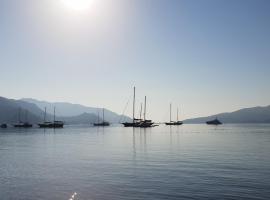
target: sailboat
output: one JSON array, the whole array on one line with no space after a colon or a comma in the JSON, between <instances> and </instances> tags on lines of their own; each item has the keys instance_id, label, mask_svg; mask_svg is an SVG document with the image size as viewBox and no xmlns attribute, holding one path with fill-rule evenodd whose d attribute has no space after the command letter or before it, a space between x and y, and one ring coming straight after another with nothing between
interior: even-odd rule
<instances>
[{"instance_id":1,"label":"sailboat","mask_svg":"<svg viewBox=\"0 0 270 200\"><path fill-rule=\"evenodd\" d=\"M28 112L26 109L25 114L25 122L22 122L21 119L21 108L19 108L18 119L18 123L13 125L14 127L19 128L31 128L33 125L28 122L27 123Z\"/></svg>"},{"instance_id":2,"label":"sailboat","mask_svg":"<svg viewBox=\"0 0 270 200\"><path fill-rule=\"evenodd\" d=\"M171 118L171 114L172 104L170 104L170 121L164 124L169 125L182 125L183 123L183 122L178 120L178 107L177 110L177 121L172 121Z\"/></svg>"},{"instance_id":3,"label":"sailboat","mask_svg":"<svg viewBox=\"0 0 270 200\"><path fill-rule=\"evenodd\" d=\"M146 117L146 97L145 95L144 110L144 119L134 126L137 127L146 128L151 127L158 126L153 124L155 123L151 121L153 120L147 120Z\"/></svg>"},{"instance_id":4,"label":"sailboat","mask_svg":"<svg viewBox=\"0 0 270 200\"><path fill-rule=\"evenodd\" d=\"M94 126L110 126L110 123L105 121L104 120L104 107L102 111L103 111L103 116L101 124L99 121L99 115L98 118L98 123L94 123Z\"/></svg>"},{"instance_id":5,"label":"sailboat","mask_svg":"<svg viewBox=\"0 0 270 200\"><path fill-rule=\"evenodd\" d=\"M55 110L56 110L54 106L54 121L52 122L46 121L46 113L47 115L46 111L46 107L45 106L44 115L44 119L43 123L38 124L40 128L63 128L64 124L64 122L62 121L56 121L55 118L56 118L55 115Z\"/></svg>"},{"instance_id":6,"label":"sailboat","mask_svg":"<svg viewBox=\"0 0 270 200\"><path fill-rule=\"evenodd\" d=\"M125 126L123 127L134 127L138 126L141 121L142 121L141 117L140 115L140 119L136 119L135 116L135 101L136 89L134 86L133 91L133 118L132 122L127 122L121 123ZM141 104L141 108L142 110L142 106ZM140 114L141 116L141 112L140 110Z\"/></svg>"}]
</instances>

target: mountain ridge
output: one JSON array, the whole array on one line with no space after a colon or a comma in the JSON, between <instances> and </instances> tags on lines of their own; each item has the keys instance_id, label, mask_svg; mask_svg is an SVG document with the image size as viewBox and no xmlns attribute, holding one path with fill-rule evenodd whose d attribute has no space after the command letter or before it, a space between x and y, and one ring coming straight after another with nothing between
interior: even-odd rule
<instances>
[{"instance_id":1,"label":"mountain ridge","mask_svg":"<svg viewBox=\"0 0 270 200\"><path fill-rule=\"evenodd\" d=\"M44 110L43 110L46 105L52 109L47 109L47 115L46 119L49 121L53 120L53 106L57 106L56 109L56 119L64 121L67 124L91 124L103 119L97 116L98 111L102 117L102 108L97 108L84 106L79 104L75 104L64 102L51 103L44 101L40 101L33 99L26 101L28 99L15 100L17 99L9 99L4 97L0 97L0 123L15 123L19 121L19 109L21 109L21 121L28 121L31 123L38 123L43 122L44 118ZM245 108L241 109L231 112L226 112L208 116L204 117L193 118L184 120L182 121L187 124L198 123L204 123L207 121L217 118L223 123L270 123L270 105L266 106L258 106L249 108ZM120 119L123 121L131 121L130 117L119 115L106 109L105 110L105 121L109 121L111 123L119 123ZM42 102L38 105L33 102ZM71 108L66 110L65 109L66 107Z\"/></svg>"},{"instance_id":2,"label":"mountain ridge","mask_svg":"<svg viewBox=\"0 0 270 200\"><path fill-rule=\"evenodd\" d=\"M13 124L19 122L19 121L26 122L26 121L31 123L36 124L40 123L44 121L44 108L42 109L33 102L28 102L22 99L20 100L13 99L9 99L4 97L0 97L0 123L6 123ZM56 119L63 121L67 124L92 124L102 120L96 113L91 113L84 111L78 114L71 116L64 116L58 115L58 110L56 107ZM51 121L54 119L53 114L53 109L46 109L52 112L47 112L46 121ZM117 123L121 115L114 114L115 120L111 122L110 120L104 119L112 123ZM107 112L112 112L106 109ZM81 106L78 103L77 106ZM70 105L68 102L67 105ZM75 104L71 104L71 105L75 105Z\"/></svg>"},{"instance_id":3,"label":"mountain ridge","mask_svg":"<svg viewBox=\"0 0 270 200\"><path fill-rule=\"evenodd\" d=\"M207 121L217 118L222 122L225 123L270 123L270 105L266 106L259 106L247 108L240 109L232 112L226 112L208 116L204 117L193 118L184 120L184 123L191 123L189 124L196 123L204 123Z\"/></svg>"},{"instance_id":4,"label":"mountain ridge","mask_svg":"<svg viewBox=\"0 0 270 200\"><path fill-rule=\"evenodd\" d=\"M47 111L49 114L53 114L53 107L56 107L56 109L58 116L65 117L69 117L78 116L84 113L91 113L97 115L99 115L101 119L102 113L103 108L99 108L87 106L79 104L75 104L67 102L50 102L41 100L37 100L32 98L23 98L22 101L27 101L25 102L33 103L39 107L40 109L44 109L44 107L47 107ZM119 123L121 119L125 121L132 121L130 120L132 119L127 116L120 115L105 108L104 111L105 118L104 120L109 122L112 123Z\"/></svg>"}]
</instances>

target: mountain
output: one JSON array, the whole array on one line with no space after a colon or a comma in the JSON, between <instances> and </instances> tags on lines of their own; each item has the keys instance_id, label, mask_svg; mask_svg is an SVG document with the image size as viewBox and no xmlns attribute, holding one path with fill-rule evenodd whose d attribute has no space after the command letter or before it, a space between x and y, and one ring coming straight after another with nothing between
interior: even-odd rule
<instances>
[{"instance_id":1,"label":"mountain","mask_svg":"<svg viewBox=\"0 0 270 200\"><path fill-rule=\"evenodd\" d=\"M7 99L9 98L0 97L0 124L3 123L9 123L11 124L16 123L20 120L24 122L25 121L27 121L31 123L36 124L44 121L44 111L38 107L38 106L33 103L31 103L21 100ZM65 124L91 124L97 122L102 119L98 119L98 116L92 113L81 113L81 114L74 116L66 116L68 117L60 116L56 116L56 120L61 120L65 122ZM47 113L46 118L47 121L53 121L53 114ZM20 115L19 117L19 113L20 111Z\"/></svg>"},{"instance_id":2,"label":"mountain","mask_svg":"<svg viewBox=\"0 0 270 200\"><path fill-rule=\"evenodd\" d=\"M41 117L43 111L40 109L34 104L19 100L9 99L2 97L0 97L0 123L14 123L19 122L19 117L21 121L28 121L32 123L37 123L43 120ZM20 111L20 117L19 116L19 109Z\"/></svg>"},{"instance_id":3,"label":"mountain","mask_svg":"<svg viewBox=\"0 0 270 200\"><path fill-rule=\"evenodd\" d=\"M99 122L97 121L102 119L98 119L98 116L94 114L90 113L83 113L83 114L75 116L67 117L59 117L56 119L63 121L64 121L65 124L92 124L97 122Z\"/></svg>"},{"instance_id":4,"label":"mountain","mask_svg":"<svg viewBox=\"0 0 270 200\"><path fill-rule=\"evenodd\" d=\"M245 108L234 112L228 113L222 113L206 117L195 118L191 119L184 120L184 123L204 123L207 121L215 119L216 117L223 123L270 123L270 106L267 106L263 107L259 107Z\"/></svg>"},{"instance_id":5,"label":"mountain","mask_svg":"<svg viewBox=\"0 0 270 200\"><path fill-rule=\"evenodd\" d=\"M98 115L98 112L101 118L102 114L102 108L97 108L84 106L79 104L75 104L64 102L58 102L54 103L45 101L41 101L29 98L25 98L20 100L37 105L40 109L44 110L44 107L47 107L47 111L49 114L53 114L53 107L56 107L56 111L57 115L64 117L71 117L81 115L84 113ZM130 117L119 115L107 109L104 110L105 117L105 121L107 121L111 123L119 123L119 121L131 121Z\"/></svg>"}]
</instances>

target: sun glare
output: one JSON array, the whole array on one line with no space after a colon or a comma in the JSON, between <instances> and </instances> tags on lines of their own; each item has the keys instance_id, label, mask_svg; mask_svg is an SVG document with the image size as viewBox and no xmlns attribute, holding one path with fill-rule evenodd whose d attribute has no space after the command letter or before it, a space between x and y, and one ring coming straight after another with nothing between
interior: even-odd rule
<instances>
[{"instance_id":1,"label":"sun glare","mask_svg":"<svg viewBox=\"0 0 270 200\"><path fill-rule=\"evenodd\" d=\"M93 2L93 0L61 0L66 7L72 10L78 11L82 11L88 9L91 5Z\"/></svg>"}]
</instances>

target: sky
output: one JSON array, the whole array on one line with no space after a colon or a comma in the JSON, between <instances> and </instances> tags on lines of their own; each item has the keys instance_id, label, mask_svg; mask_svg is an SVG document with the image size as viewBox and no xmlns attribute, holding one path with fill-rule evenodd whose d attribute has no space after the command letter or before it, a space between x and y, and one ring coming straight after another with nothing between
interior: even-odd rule
<instances>
[{"instance_id":1,"label":"sky","mask_svg":"<svg viewBox=\"0 0 270 200\"><path fill-rule=\"evenodd\" d=\"M190 118L237 110L246 107L270 105L270 0L264 0L105 0L83 0L79 0L80 4L76 4L76 0L0 0L0 68L1 72L0 87L0 96L18 99L27 97L55 102L68 102L82 104L88 106L105 107L117 113L122 113L126 104L130 102L128 108L124 114L132 115L132 88L136 85L136 116L139 112L139 105L147 95L147 117L161 122L169 119L169 104L172 103L174 116L178 106L180 110L180 119Z\"/></svg>"}]
</instances>

